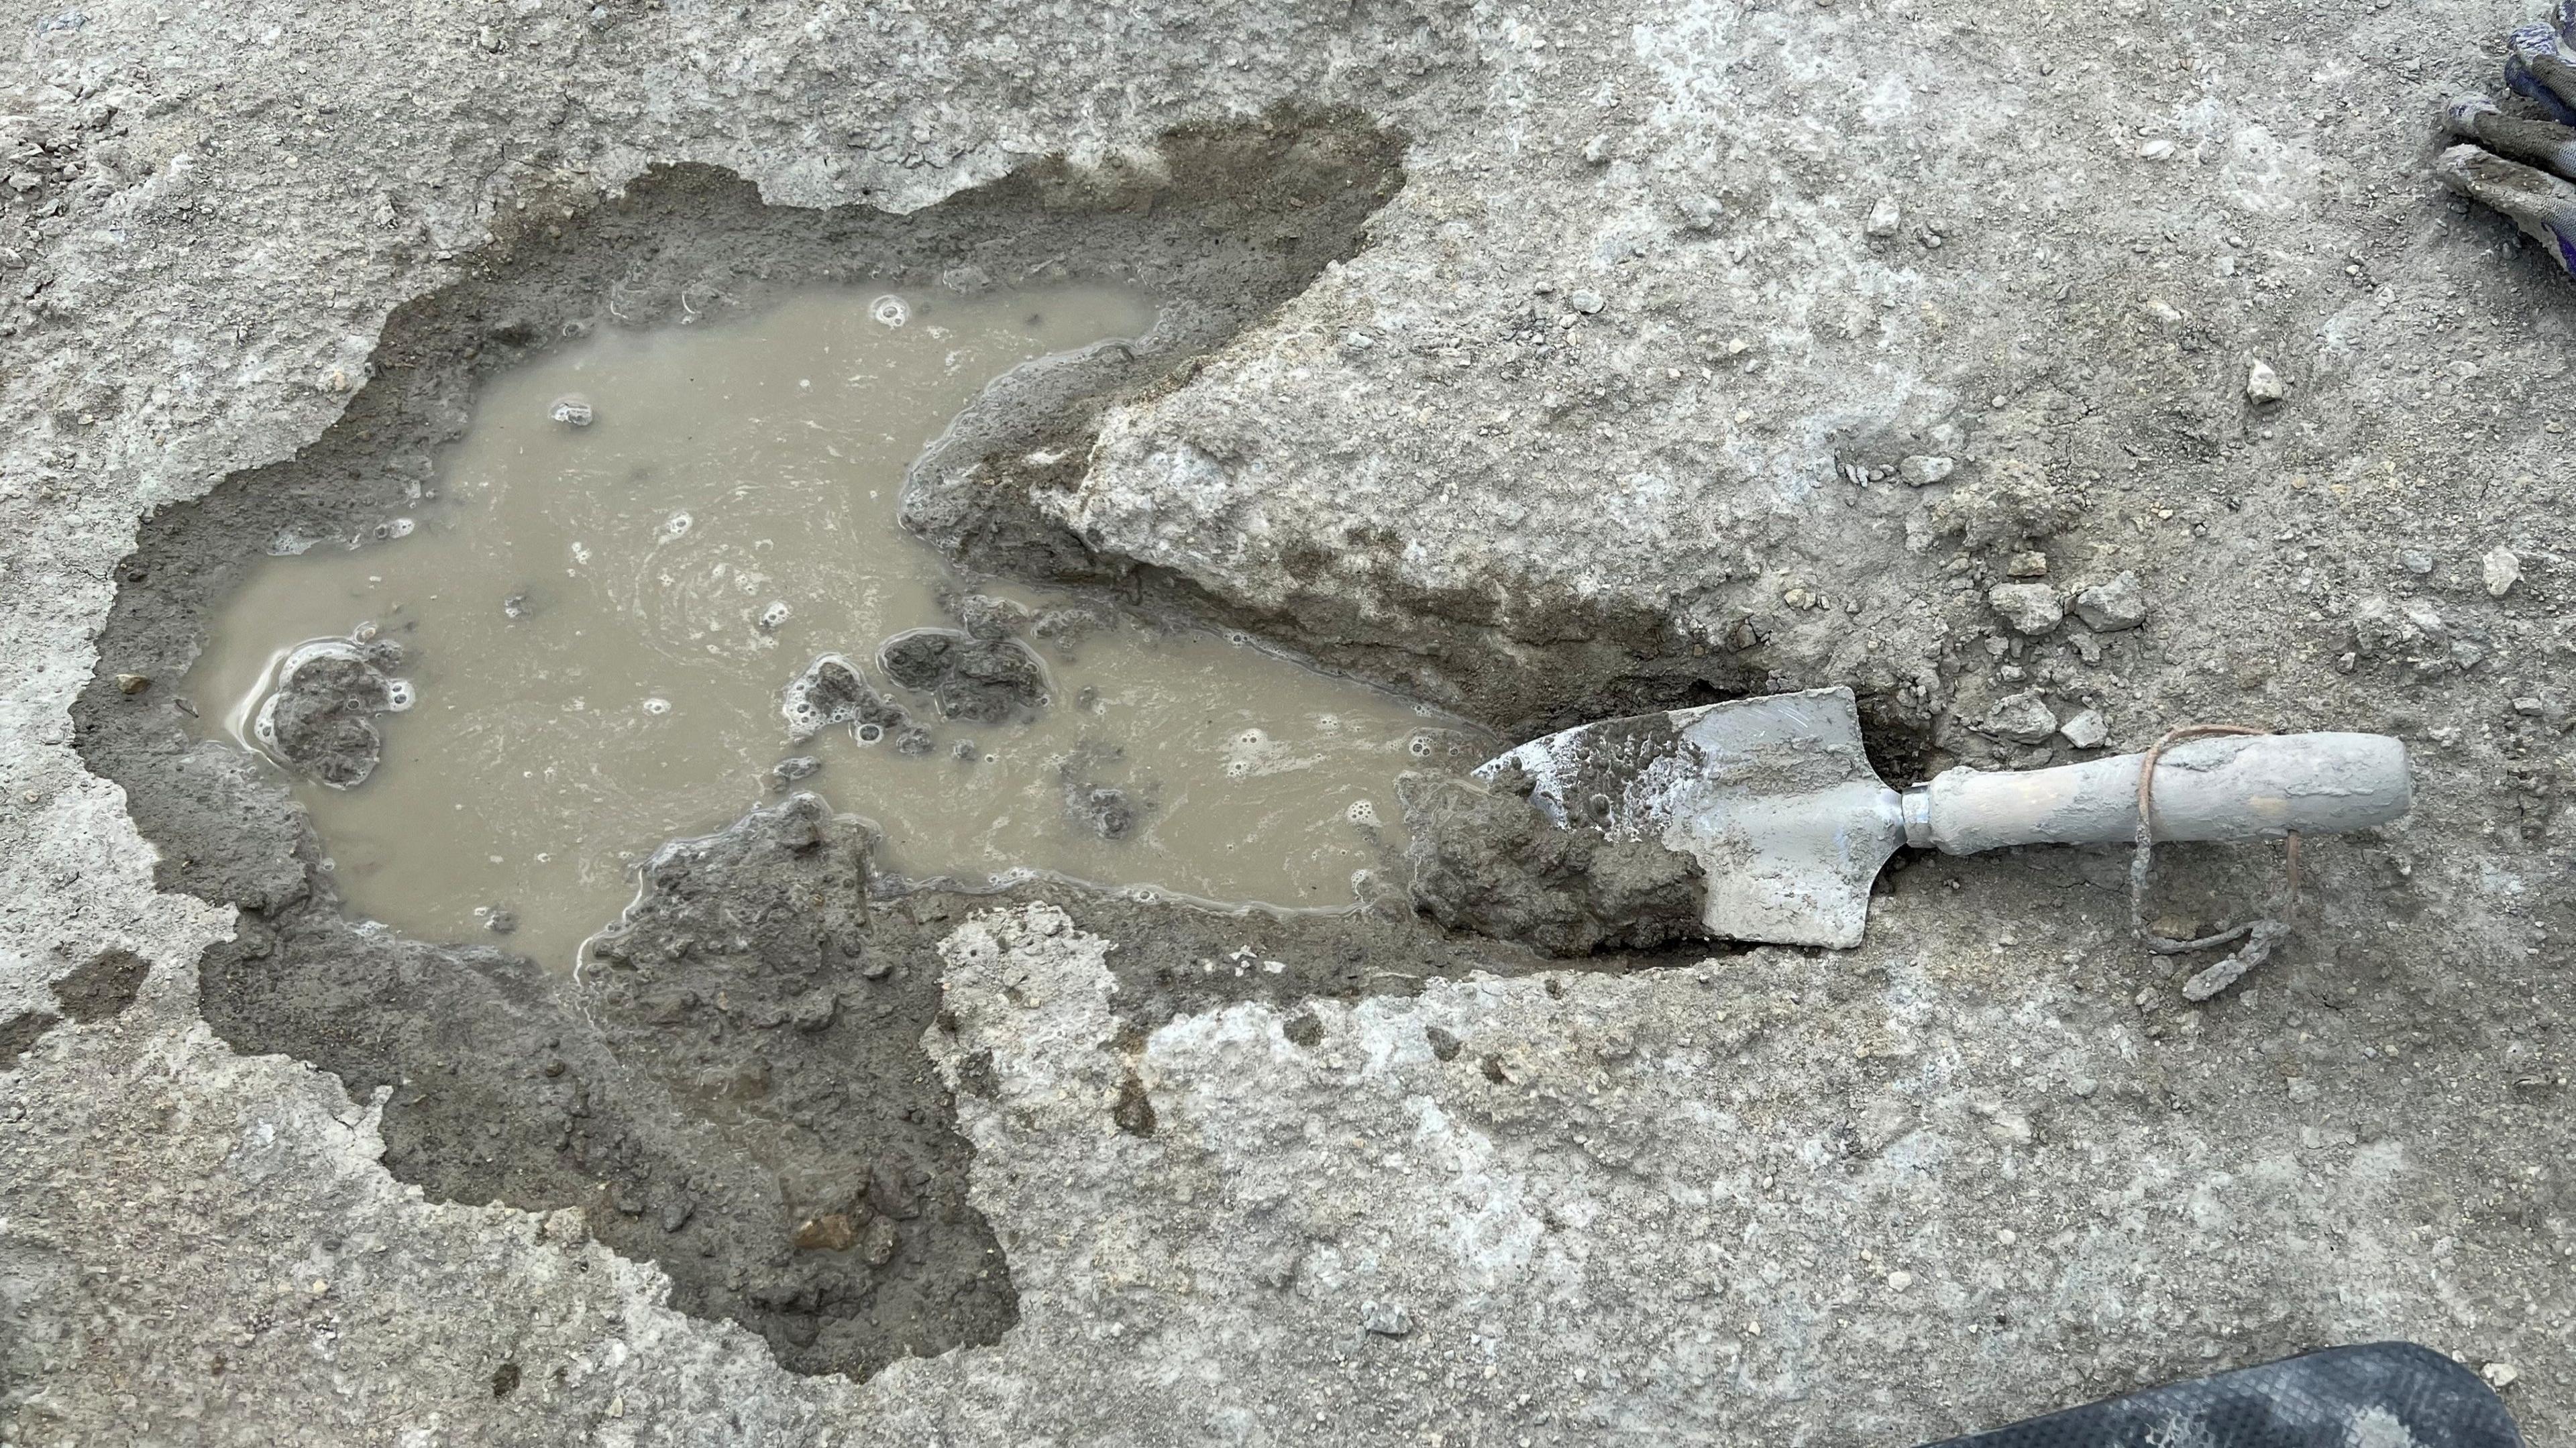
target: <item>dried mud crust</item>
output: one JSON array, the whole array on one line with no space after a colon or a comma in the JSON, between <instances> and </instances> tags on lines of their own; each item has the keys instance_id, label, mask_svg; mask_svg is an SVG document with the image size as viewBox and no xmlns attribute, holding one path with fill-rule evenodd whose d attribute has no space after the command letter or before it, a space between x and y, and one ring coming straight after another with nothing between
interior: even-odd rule
<instances>
[{"instance_id":1,"label":"dried mud crust","mask_svg":"<svg viewBox=\"0 0 2576 1448\"><path fill-rule=\"evenodd\" d=\"M126 693L118 675L176 681L201 647L204 618L267 549L364 541L390 516L434 505L433 454L464 431L476 382L598 326L649 326L758 306L796 287L839 281L1108 280L1149 287L1165 304L1152 337L1015 375L951 430L940 455L954 459L971 438L1080 437L1094 411L1259 316L1359 244L1361 225L1398 183L1392 139L1353 124L1314 121L1170 138L1156 166L1088 172L1042 165L913 216L763 207L745 184L702 167L657 171L614 202L515 231L460 285L398 311L346 416L307 450L149 519L130 558L74 723L90 767L125 787L132 817L160 852L159 883L242 911L236 937L206 953L199 974L203 1015L237 1049L290 1054L338 1074L358 1098L383 1090L387 1165L445 1200L581 1208L601 1242L668 1272L678 1307L753 1328L792 1369L865 1375L900 1356L995 1340L1017 1317L1003 1246L965 1196L970 1151L920 1043L939 1018L937 941L967 912L1002 901L872 879L865 826L803 795L656 855L641 899L579 984L500 948L410 941L342 915L320 843L273 771L231 747L197 739L171 686ZM1398 993L1429 976L1528 968L1536 957L1489 940L1444 938L1400 902L1348 916L1223 915L1050 884L1002 898L1049 898L1098 933L1133 943L1116 962L1134 1041L1176 1010L1220 1000ZM1145 583L993 487L929 496L935 538L966 557L1051 581ZM53 1020L11 1021L0 1049L23 1051ZM1133 1102L1101 1102L1119 1130L1152 1130Z\"/></svg>"}]
</instances>

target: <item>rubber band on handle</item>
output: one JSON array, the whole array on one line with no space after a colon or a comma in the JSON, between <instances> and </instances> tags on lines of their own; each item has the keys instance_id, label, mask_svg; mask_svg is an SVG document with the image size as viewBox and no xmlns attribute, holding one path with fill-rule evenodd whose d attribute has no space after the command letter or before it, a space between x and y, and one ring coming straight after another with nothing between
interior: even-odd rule
<instances>
[{"instance_id":1,"label":"rubber band on handle","mask_svg":"<svg viewBox=\"0 0 2576 1448\"><path fill-rule=\"evenodd\" d=\"M2198 738L2264 735L2268 730L2228 723L2187 724L2168 731L2144 752L2138 775L2134 848L2130 872L2131 923L2134 936L2151 953L2171 956L2243 941L2238 950L2192 976L2182 988L2185 998L2196 1003L2215 996L2263 962L2290 930L2287 921L2261 916L2201 938L2183 939L2161 936L2147 926L2145 910L2153 860L2152 791L2158 757L2170 746ZM2287 839L2288 914L2295 914L2298 895L2298 836L2292 832Z\"/></svg>"}]
</instances>

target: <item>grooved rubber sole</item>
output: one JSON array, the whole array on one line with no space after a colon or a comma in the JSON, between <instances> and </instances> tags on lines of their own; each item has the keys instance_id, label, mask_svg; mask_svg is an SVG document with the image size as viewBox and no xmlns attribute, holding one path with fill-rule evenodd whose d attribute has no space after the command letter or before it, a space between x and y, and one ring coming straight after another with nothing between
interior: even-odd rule
<instances>
[{"instance_id":1,"label":"grooved rubber sole","mask_svg":"<svg viewBox=\"0 0 2576 1448\"><path fill-rule=\"evenodd\" d=\"M2239 1371L2154 1388L1932 1445L1926 1448L2295 1448L2526 1448L2504 1403L2475 1373L2437 1352L2413 1343L2387 1342L2322 1350Z\"/></svg>"}]
</instances>

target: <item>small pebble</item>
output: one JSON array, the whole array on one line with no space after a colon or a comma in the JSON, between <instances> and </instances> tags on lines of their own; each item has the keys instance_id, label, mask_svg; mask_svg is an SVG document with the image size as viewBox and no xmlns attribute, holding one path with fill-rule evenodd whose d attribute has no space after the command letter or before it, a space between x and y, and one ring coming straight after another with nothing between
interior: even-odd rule
<instances>
[{"instance_id":1,"label":"small pebble","mask_svg":"<svg viewBox=\"0 0 2576 1448\"><path fill-rule=\"evenodd\" d=\"M2491 1388L2502 1390L2518 1381L2520 1375L2518 1370L2511 1362L2495 1361L2487 1363L2481 1371L2481 1375Z\"/></svg>"},{"instance_id":2,"label":"small pebble","mask_svg":"<svg viewBox=\"0 0 2576 1448\"><path fill-rule=\"evenodd\" d=\"M1407 1336L1414 1330L1414 1323L1407 1311L1399 1305L1371 1303L1364 1304L1362 1311L1362 1325L1368 1333L1397 1339Z\"/></svg>"},{"instance_id":3,"label":"small pebble","mask_svg":"<svg viewBox=\"0 0 2576 1448\"><path fill-rule=\"evenodd\" d=\"M1988 592L1988 602L2016 632L2033 636L2046 634L2059 626L2064 616L2063 604L2054 589L2043 583L2008 583L1996 586Z\"/></svg>"},{"instance_id":4,"label":"small pebble","mask_svg":"<svg viewBox=\"0 0 2576 1448\"><path fill-rule=\"evenodd\" d=\"M1895 199L1883 197L1874 204L1865 221L1865 233L1871 237L1882 238L1894 236L1902 224L1901 208Z\"/></svg>"},{"instance_id":5,"label":"small pebble","mask_svg":"<svg viewBox=\"0 0 2576 1448\"><path fill-rule=\"evenodd\" d=\"M2137 153L2142 160L2159 161L2169 159L2175 152L2175 143L2169 138L2158 137L2146 140L2138 146Z\"/></svg>"},{"instance_id":6,"label":"small pebble","mask_svg":"<svg viewBox=\"0 0 2576 1448\"><path fill-rule=\"evenodd\" d=\"M2051 708L2036 690L2025 690L1998 701L1983 719L1974 726L1980 732L2016 743L2037 745L2044 742L2058 732L2060 726Z\"/></svg>"},{"instance_id":7,"label":"small pebble","mask_svg":"<svg viewBox=\"0 0 2576 1448\"><path fill-rule=\"evenodd\" d=\"M567 396L557 400L551 407L549 415L554 422L576 428L586 428L594 423L595 415L592 405L584 398L577 396Z\"/></svg>"},{"instance_id":8,"label":"small pebble","mask_svg":"<svg viewBox=\"0 0 2576 1448\"><path fill-rule=\"evenodd\" d=\"M120 693L129 696L139 694L150 687L152 680L150 676L136 673L118 673L115 682Z\"/></svg>"},{"instance_id":9,"label":"small pebble","mask_svg":"<svg viewBox=\"0 0 2576 1448\"><path fill-rule=\"evenodd\" d=\"M2088 749L2101 747L2107 740L2107 721L2099 709L2088 708L2080 711L2060 725L2058 733L2074 748Z\"/></svg>"},{"instance_id":10,"label":"small pebble","mask_svg":"<svg viewBox=\"0 0 2576 1448\"><path fill-rule=\"evenodd\" d=\"M2429 576L2436 562L2430 553L2419 549L2403 549L2398 554L2399 565L2407 572L2416 576Z\"/></svg>"},{"instance_id":11,"label":"small pebble","mask_svg":"<svg viewBox=\"0 0 2576 1448\"><path fill-rule=\"evenodd\" d=\"M2015 553L2008 561L2006 571L2009 577L2017 579L2038 579L2047 577L2050 565L2044 553L2033 551Z\"/></svg>"},{"instance_id":12,"label":"small pebble","mask_svg":"<svg viewBox=\"0 0 2576 1448\"><path fill-rule=\"evenodd\" d=\"M1890 1273L1886 1279L1887 1285L1892 1292L1902 1293L1910 1288L1916 1279L1910 1271L1899 1270Z\"/></svg>"},{"instance_id":13,"label":"small pebble","mask_svg":"<svg viewBox=\"0 0 2576 1448\"><path fill-rule=\"evenodd\" d=\"M1934 455L1911 455L1900 460L1897 471L1900 478L1910 486L1921 487L1943 482L1955 472L1956 464L1951 457Z\"/></svg>"},{"instance_id":14,"label":"small pebble","mask_svg":"<svg viewBox=\"0 0 2576 1448\"><path fill-rule=\"evenodd\" d=\"M2257 404L2278 403L2286 398L2286 386L2273 367L2259 359L2250 364L2244 391L2248 399Z\"/></svg>"},{"instance_id":15,"label":"small pebble","mask_svg":"<svg viewBox=\"0 0 2576 1448\"><path fill-rule=\"evenodd\" d=\"M2075 611L2087 626L2098 632L2112 632L2136 628L2143 623L2149 611L2146 597L2133 572L2123 571L2111 580L2082 590L2075 598Z\"/></svg>"},{"instance_id":16,"label":"small pebble","mask_svg":"<svg viewBox=\"0 0 2576 1448\"><path fill-rule=\"evenodd\" d=\"M1587 315L1599 314L1605 306L1605 299L1597 293L1587 290L1577 290L1568 298L1568 304L1574 311Z\"/></svg>"},{"instance_id":17,"label":"small pebble","mask_svg":"<svg viewBox=\"0 0 2576 1448\"><path fill-rule=\"evenodd\" d=\"M2519 555L2509 547L2499 546L2484 555L2482 565L2485 588L2490 597L2501 599L2511 592L2521 579L2522 567Z\"/></svg>"},{"instance_id":18,"label":"small pebble","mask_svg":"<svg viewBox=\"0 0 2576 1448\"><path fill-rule=\"evenodd\" d=\"M1713 197L1700 196L1687 199L1679 205L1686 228L1695 232L1707 232L1714 229L1723 216L1723 205Z\"/></svg>"},{"instance_id":19,"label":"small pebble","mask_svg":"<svg viewBox=\"0 0 2576 1448\"><path fill-rule=\"evenodd\" d=\"M1582 151L1583 158L1588 163L1597 166L1606 164L1611 157L1611 144L1607 135L1595 135L1588 140Z\"/></svg>"}]
</instances>

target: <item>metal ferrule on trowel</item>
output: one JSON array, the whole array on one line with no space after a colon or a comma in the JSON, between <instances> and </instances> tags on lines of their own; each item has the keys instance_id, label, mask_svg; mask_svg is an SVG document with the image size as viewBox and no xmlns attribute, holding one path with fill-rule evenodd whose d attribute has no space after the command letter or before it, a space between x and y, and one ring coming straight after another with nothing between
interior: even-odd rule
<instances>
[{"instance_id":1,"label":"metal ferrule on trowel","mask_svg":"<svg viewBox=\"0 0 2576 1448\"><path fill-rule=\"evenodd\" d=\"M1533 780L1532 803L1559 825L1596 828L1616 838L1653 838L1698 860L1706 873L1706 930L1717 938L1849 948L1862 941L1872 881L1901 844L1962 854L2021 844L2121 844L2136 838L2140 754L2031 771L1998 773L1956 768L1901 793L1883 783L1865 757L1854 694L1837 686L1604 721L1530 741L1478 768L1481 777L1515 766ZM2354 732L2198 739L2161 752L2152 791L2152 835L2158 842L2236 840L2356 830L2399 819L2412 803L2405 747L2395 738Z\"/></svg>"}]
</instances>

